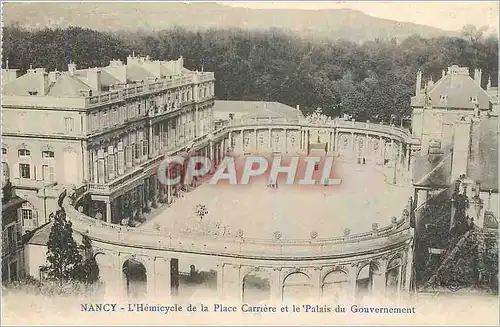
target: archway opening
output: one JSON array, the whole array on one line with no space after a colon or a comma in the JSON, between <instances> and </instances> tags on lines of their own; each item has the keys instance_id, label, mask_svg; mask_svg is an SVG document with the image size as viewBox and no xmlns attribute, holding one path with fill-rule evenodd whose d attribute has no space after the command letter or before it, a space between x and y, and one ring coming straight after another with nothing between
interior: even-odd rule
<instances>
[{"instance_id":1,"label":"archway opening","mask_svg":"<svg viewBox=\"0 0 500 327\"><path fill-rule=\"evenodd\" d=\"M348 276L345 272L340 270L336 270L329 273L324 277L322 287L322 299L333 303L337 301L341 300L345 297L348 292L349 286Z\"/></svg>"},{"instance_id":2,"label":"archway opening","mask_svg":"<svg viewBox=\"0 0 500 327\"><path fill-rule=\"evenodd\" d=\"M356 299L360 300L360 299L371 294L373 287L374 276L378 273L378 266L374 263L367 264L359 270L356 281Z\"/></svg>"},{"instance_id":3,"label":"archway opening","mask_svg":"<svg viewBox=\"0 0 500 327\"><path fill-rule=\"evenodd\" d=\"M299 272L290 274L286 277L283 283L283 292L282 297L283 301L296 301L300 300L305 301L313 297L313 287L311 282L308 276L303 273Z\"/></svg>"},{"instance_id":4,"label":"archway opening","mask_svg":"<svg viewBox=\"0 0 500 327\"><path fill-rule=\"evenodd\" d=\"M395 295L400 287L401 275L401 270L402 262L401 258L397 257L392 259L387 265L386 280L386 293L388 296Z\"/></svg>"},{"instance_id":5,"label":"archway opening","mask_svg":"<svg viewBox=\"0 0 500 327\"><path fill-rule=\"evenodd\" d=\"M133 259L129 259L124 262L122 269L125 278L127 295L131 297L142 297L146 295L147 289L147 272L145 266L140 262Z\"/></svg>"},{"instance_id":6,"label":"archway opening","mask_svg":"<svg viewBox=\"0 0 500 327\"><path fill-rule=\"evenodd\" d=\"M268 302L270 300L271 292L271 285L270 280L267 275L261 272L254 271L249 273L244 277L242 285L243 289L243 302L251 304L264 303Z\"/></svg>"}]
</instances>

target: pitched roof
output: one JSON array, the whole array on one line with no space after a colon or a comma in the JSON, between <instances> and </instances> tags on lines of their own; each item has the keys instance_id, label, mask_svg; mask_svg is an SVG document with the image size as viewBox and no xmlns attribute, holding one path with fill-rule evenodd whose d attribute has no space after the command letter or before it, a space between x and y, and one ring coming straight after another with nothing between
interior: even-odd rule
<instances>
[{"instance_id":1,"label":"pitched roof","mask_svg":"<svg viewBox=\"0 0 500 327\"><path fill-rule=\"evenodd\" d=\"M155 76L151 73L145 69L139 66L135 65L127 65L126 68L126 76L127 80L134 81L139 81L148 80L148 78L154 78Z\"/></svg>"},{"instance_id":2,"label":"pitched roof","mask_svg":"<svg viewBox=\"0 0 500 327\"><path fill-rule=\"evenodd\" d=\"M484 89L470 77L468 68L453 66L448 69L448 73L433 85L428 87L427 95L430 99L429 105L438 108L450 108L471 109L475 109L475 104L471 101L470 97L476 98L480 109L486 110L490 108L490 97ZM424 94L420 94L412 98L412 106L425 106L425 91ZM441 100L441 96L446 96L446 101Z\"/></svg>"},{"instance_id":3,"label":"pitched roof","mask_svg":"<svg viewBox=\"0 0 500 327\"><path fill-rule=\"evenodd\" d=\"M253 101L238 101L220 100L216 100L214 108L215 112L239 113L246 117L258 118L279 117L297 121L304 118L302 113L297 109L281 103L277 102Z\"/></svg>"},{"instance_id":4,"label":"pitched roof","mask_svg":"<svg viewBox=\"0 0 500 327\"><path fill-rule=\"evenodd\" d=\"M471 140L472 141L471 148L467 170L467 176L476 181L481 182L481 189L498 190L498 117L483 117L480 121L473 124Z\"/></svg>"},{"instance_id":5,"label":"pitched roof","mask_svg":"<svg viewBox=\"0 0 500 327\"><path fill-rule=\"evenodd\" d=\"M451 183L451 163L452 165L451 145L442 150L442 154L427 154L416 158L413 173L413 177L414 185L420 187L441 188L448 187Z\"/></svg>"},{"instance_id":6,"label":"pitched roof","mask_svg":"<svg viewBox=\"0 0 500 327\"><path fill-rule=\"evenodd\" d=\"M48 96L61 97L79 97L82 95L79 93L83 90L91 90L91 87L90 87L75 76L72 76L68 74L61 74L57 80L49 86L49 91L47 94Z\"/></svg>"},{"instance_id":7,"label":"pitched roof","mask_svg":"<svg viewBox=\"0 0 500 327\"><path fill-rule=\"evenodd\" d=\"M120 82L119 80L104 70L101 70L101 84L105 86L109 86L119 84ZM87 76L88 70L89 69L85 69L81 70L77 70L74 75L79 78L82 82L88 84Z\"/></svg>"},{"instance_id":8,"label":"pitched roof","mask_svg":"<svg viewBox=\"0 0 500 327\"><path fill-rule=\"evenodd\" d=\"M40 88L40 76L34 73L28 73L21 76L16 79L4 84L2 91L4 95L12 95L17 96L30 95L30 92L38 92Z\"/></svg>"},{"instance_id":9,"label":"pitched roof","mask_svg":"<svg viewBox=\"0 0 500 327\"><path fill-rule=\"evenodd\" d=\"M51 229L53 224L52 222L49 222L45 224L32 231L28 234L24 237L26 237L23 241L24 245L25 244L39 245L46 246L48 242Z\"/></svg>"}]
</instances>

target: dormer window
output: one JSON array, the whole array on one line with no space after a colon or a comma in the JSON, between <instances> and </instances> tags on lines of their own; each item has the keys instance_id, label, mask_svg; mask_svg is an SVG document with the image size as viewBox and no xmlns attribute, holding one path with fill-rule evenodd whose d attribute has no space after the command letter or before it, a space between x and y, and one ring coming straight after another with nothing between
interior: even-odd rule
<instances>
[{"instance_id":1,"label":"dormer window","mask_svg":"<svg viewBox=\"0 0 500 327\"><path fill-rule=\"evenodd\" d=\"M18 156L21 157L29 157L30 155L30 150L24 149L19 149L18 152Z\"/></svg>"},{"instance_id":2,"label":"dormer window","mask_svg":"<svg viewBox=\"0 0 500 327\"><path fill-rule=\"evenodd\" d=\"M470 102L473 103L477 103L477 97L471 97L473 96L469 97Z\"/></svg>"},{"instance_id":3,"label":"dormer window","mask_svg":"<svg viewBox=\"0 0 500 327\"><path fill-rule=\"evenodd\" d=\"M447 94L443 94L445 95L440 95L440 101L442 102L446 102L448 99Z\"/></svg>"},{"instance_id":4,"label":"dormer window","mask_svg":"<svg viewBox=\"0 0 500 327\"><path fill-rule=\"evenodd\" d=\"M28 91L29 95L36 95L39 93L36 91Z\"/></svg>"}]
</instances>

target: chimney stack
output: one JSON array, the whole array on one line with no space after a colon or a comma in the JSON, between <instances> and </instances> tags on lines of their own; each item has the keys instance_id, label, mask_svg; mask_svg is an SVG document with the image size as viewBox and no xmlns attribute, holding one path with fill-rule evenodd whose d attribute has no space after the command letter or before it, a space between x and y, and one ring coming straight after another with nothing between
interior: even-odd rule
<instances>
[{"instance_id":1,"label":"chimney stack","mask_svg":"<svg viewBox=\"0 0 500 327\"><path fill-rule=\"evenodd\" d=\"M101 91L102 85L101 74L101 70L98 68L89 69L89 70L87 74L89 85L96 93L100 93Z\"/></svg>"},{"instance_id":2,"label":"chimney stack","mask_svg":"<svg viewBox=\"0 0 500 327\"><path fill-rule=\"evenodd\" d=\"M444 70L442 70L442 73L441 78L444 78L446 75L446 71Z\"/></svg>"},{"instance_id":3,"label":"chimney stack","mask_svg":"<svg viewBox=\"0 0 500 327\"><path fill-rule=\"evenodd\" d=\"M38 76L39 80L39 86L38 95L40 96L44 96L48 93L49 78L45 68L38 68L34 70L34 73Z\"/></svg>"},{"instance_id":4,"label":"chimney stack","mask_svg":"<svg viewBox=\"0 0 500 327\"><path fill-rule=\"evenodd\" d=\"M76 64L72 63L71 62L68 66L68 71L71 77L72 76L73 76L76 70Z\"/></svg>"},{"instance_id":5,"label":"chimney stack","mask_svg":"<svg viewBox=\"0 0 500 327\"><path fill-rule=\"evenodd\" d=\"M60 75L60 71L59 73L56 69L56 71L49 72L49 83L53 83L56 82Z\"/></svg>"},{"instance_id":6,"label":"chimney stack","mask_svg":"<svg viewBox=\"0 0 500 327\"><path fill-rule=\"evenodd\" d=\"M416 89L416 96L420 95L422 83L422 74L421 70L418 70L417 74Z\"/></svg>"},{"instance_id":7,"label":"chimney stack","mask_svg":"<svg viewBox=\"0 0 500 327\"><path fill-rule=\"evenodd\" d=\"M479 85L481 85L482 70L480 69L475 69L474 72L474 81Z\"/></svg>"},{"instance_id":8,"label":"chimney stack","mask_svg":"<svg viewBox=\"0 0 500 327\"><path fill-rule=\"evenodd\" d=\"M18 78L19 76L19 70L17 69L3 69L2 72L2 81L4 84L12 81Z\"/></svg>"},{"instance_id":9,"label":"chimney stack","mask_svg":"<svg viewBox=\"0 0 500 327\"><path fill-rule=\"evenodd\" d=\"M487 86L487 91L490 91L491 89L491 76L489 76Z\"/></svg>"},{"instance_id":10,"label":"chimney stack","mask_svg":"<svg viewBox=\"0 0 500 327\"><path fill-rule=\"evenodd\" d=\"M467 172L470 145L471 123L471 119L463 115L455 124L454 128L453 139L453 146L452 169L452 180L458 179L460 175L468 173Z\"/></svg>"}]
</instances>

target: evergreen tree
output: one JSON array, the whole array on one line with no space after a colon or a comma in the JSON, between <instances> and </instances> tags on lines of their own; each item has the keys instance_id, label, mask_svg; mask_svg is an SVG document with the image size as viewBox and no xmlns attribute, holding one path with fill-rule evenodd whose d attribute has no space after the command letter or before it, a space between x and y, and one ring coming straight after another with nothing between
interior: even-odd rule
<instances>
[{"instance_id":1,"label":"evergreen tree","mask_svg":"<svg viewBox=\"0 0 500 327\"><path fill-rule=\"evenodd\" d=\"M63 281L78 280L81 273L81 268L82 256L79 251L76 243L73 237L72 223L66 220L66 214L64 209L60 208L55 214L52 214L53 222L47 245L48 249L47 256L48 265L47 265L41 269L46 273L48 278L58 280L62 286Z\"/></svg>"},{"instance_id":2,"label":"evergreen tree","mask_svg":"<svg viewBox=\"0 0 500 327\"><path fill-rule=\"evenodd\" d=\"M92 247L91 239L88 236L84 235L82 239L82 245L79 247L83 250L83 254L84 260L80 272L80 276L78 276L78 280L83 281L87 283L92 284L99 280L99 268L95 258L98 253L94 254Z\"/></svg>"}]
</instances>

